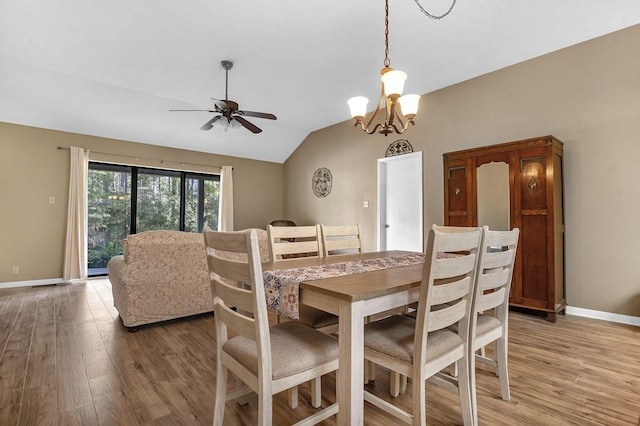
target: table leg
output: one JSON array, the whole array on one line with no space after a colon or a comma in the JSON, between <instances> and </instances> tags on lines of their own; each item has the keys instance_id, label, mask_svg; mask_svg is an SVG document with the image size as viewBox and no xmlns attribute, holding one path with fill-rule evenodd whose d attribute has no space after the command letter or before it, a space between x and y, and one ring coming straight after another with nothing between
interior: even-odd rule
<instances>
[{"instance_id":1,"label":"table leg","mask_svg":"<svg viewBox=\"0 0 640 426\"><path fill-rule=\"evenodd\" d=\"M364 344L363 340L364 328L363 306L364 302L360 301L352 303L341 299L339 306L339 365L337 387L337 397L339 404L338 425L363 425L364 400L363 386L364 374Z\"/></svg>"}]
</instances>

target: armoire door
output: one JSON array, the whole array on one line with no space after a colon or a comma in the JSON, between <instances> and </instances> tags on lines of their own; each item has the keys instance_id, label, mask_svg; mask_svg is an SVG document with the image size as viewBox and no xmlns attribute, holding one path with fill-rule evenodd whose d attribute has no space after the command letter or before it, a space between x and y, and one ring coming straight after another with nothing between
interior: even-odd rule
<instances>
[{"instance_id":1,"label":"armoire door","mask_svg":"<svg viewBox=\"0 0 640 426\"><path fill-rule=\"evenodd\" d=\"M444 171L445 192L444 190L445 213L444 224L448 226L475 226L475 167L473 159L467 159L461 160L455 159L450 161L445 160Z\"/></svg>"}]
</instances>

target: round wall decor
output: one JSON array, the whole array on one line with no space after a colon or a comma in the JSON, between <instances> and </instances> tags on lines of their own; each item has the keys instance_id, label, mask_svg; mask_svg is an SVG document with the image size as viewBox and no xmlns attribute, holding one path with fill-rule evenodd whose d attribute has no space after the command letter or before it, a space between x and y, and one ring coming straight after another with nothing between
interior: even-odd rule
<instances>
[{"instance_id":1,"label":"round wall decor","mask_svg":"<svg viewBox=\"0 0 640 426\"><path fill-rule=\"evenodd\" d=\"M332 175L329 169L322 167L316 170L313 175L312 180L312 189L315 195L320 198L326 197L331 191L332 187Z\"/></svg>"},{"instance_id":2,"label":"round wall decor","mask_svg":"<svg viewBox=\"0 0 640 426\"><path fill-rule=\"evenodd\" d=\"M391 143L387 149L384 157L389 157L414 152L412 146L408 140L403 139L399 139Z\"/></svg>"}]
</instances>

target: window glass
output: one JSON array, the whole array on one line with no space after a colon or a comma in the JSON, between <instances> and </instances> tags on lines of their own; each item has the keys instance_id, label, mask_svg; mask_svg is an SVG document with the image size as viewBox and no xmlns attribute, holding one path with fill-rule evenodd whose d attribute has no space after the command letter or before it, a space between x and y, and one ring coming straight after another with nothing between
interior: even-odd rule
<instances>
[{"instance_id":1,"label":"window glass","mask_svg":"<svg viewBox=\"0 0 640 426\"><path fill-rule=\"evenodd\" d=\"M103 167L90 169L88 175L88 236L87 243L88 251L87 255L89 275L106 273L107 263L112 256L122 254L123 250L121 241L130 234L131 212L131 170L124 167Z\"/></svg>"},{"instance_id":2,"label":"window glass","mask_svg":"<svg viewBox=\"0 0 640 426\"><path fill-rule=\"evenodd\" d=\"M180 186L181 182L180 173L174 173L166 171L151 171L146 170L138 172L137 185L136 233L152 230L180 230Z\"/></svg>"}]
</instances>

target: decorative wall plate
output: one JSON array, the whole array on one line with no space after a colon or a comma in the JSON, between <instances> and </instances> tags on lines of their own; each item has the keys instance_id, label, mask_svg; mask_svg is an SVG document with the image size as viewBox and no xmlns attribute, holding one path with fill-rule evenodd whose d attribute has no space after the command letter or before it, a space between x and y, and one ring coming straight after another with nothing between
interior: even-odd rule
<instances>
[{"instance_id":1,"label":"decorative wall plate","mask_svg":"<svg viewBox=\"0 0 640 426\"><path fill-rule=\"evenodd\" d=\"M412 146L408 140L403 139L399 139L391 143L387 149L384 157L389 157L414 152Z\"/></svg>"},{"instance_id":2,"label":"decorative wall plate","mask_svg":"<svg viewBox=\"0 0 640 426\"><path fill-rule=\"evenodd\" d=\"M316 170L313 175L312 180L312 189L315 195L320 198L326 197L331 191L332 187L332 175L329 169L322 167Z\"/></svg>"}]
</instances>

